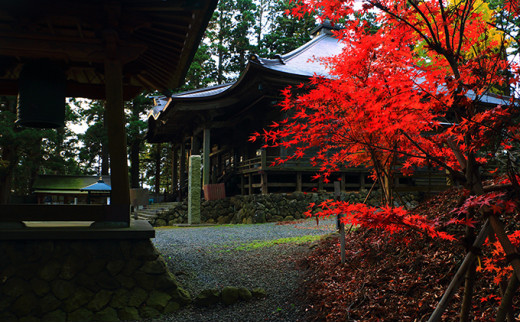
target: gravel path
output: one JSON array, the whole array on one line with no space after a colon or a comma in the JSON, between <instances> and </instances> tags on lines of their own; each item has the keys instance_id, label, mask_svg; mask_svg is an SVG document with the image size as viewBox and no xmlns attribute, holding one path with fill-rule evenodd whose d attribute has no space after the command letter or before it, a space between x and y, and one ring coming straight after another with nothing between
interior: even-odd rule
<instances>
[{"instance_id":1,"label":"gravel path","mask_svg":"<svg viewBox=\"0 0 520 323\"><path fill-rule=\"evenodd\" d=\"M214 288L220 289L225 286L232 286L252 288L261 287L267 291L268 297L247 302L240 302L231 306L217 305L201 308L190 305L173 314L161 317L161 321L305 321L305 313L304 304L300 304L297 297L297 292L300 275L296 263L309 249L309 243L285 243L251 249L251 242L271 241L283 238L327 234L336 230L333 220L320 221L319 227L314 220L308 220L302 223L279 225L272 223L249 225L229 225L209 227L157 228L154 243L165 259L171 272L175 274L181 286L188 290L193 297L203 289Z\"/></svg>"}]
</instances>

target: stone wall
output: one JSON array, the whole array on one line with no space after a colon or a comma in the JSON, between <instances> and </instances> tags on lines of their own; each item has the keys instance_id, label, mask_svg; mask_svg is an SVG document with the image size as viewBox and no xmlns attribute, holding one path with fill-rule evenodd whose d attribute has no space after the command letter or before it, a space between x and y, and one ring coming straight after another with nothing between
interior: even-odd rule
<instances>
[{"instance_id":1,"label":"stone wall","mask_svg":"<svg viewBox=\"0 0 520 323\"><path fill-rule=\"evenodd\" d=\"M190 295L179 287L175 279L167 269L164 261L148 238L135 240L42 240L0 241L0 318L5 321L136 321L175 311L181 306L190 303Z\"/></svg>"},{"instance_id":2,"label":"stone wall","mask_svg":"<svg viewBox=\"0 0 520 323\"><path fill-rule=\"evenodd\" d=\"M253 195L236 196L219 200L211 201L203 201L201 204L201 221L204 223L232 224L243 223L248 223L246 224L282 221L289 221L302 218L303 212L307 211L309 204L313 202L317 204L324 200L333 198L333 194L324 192L322 193L304 193ZM163 226L187 223L187 214L188 206L186 200L171 210L161 213L153 221L152 225L157 226ZM365 199L368 192L364 190L360 192L342 192L340 198L342 200L354 203L362 203ZM408 207L416 206L417 196L413 194L408 194L401 197ZM367 204L375 206L379 205L380 201L380 193L374 190L367 201Z\"/></svg>"}]
</instances>

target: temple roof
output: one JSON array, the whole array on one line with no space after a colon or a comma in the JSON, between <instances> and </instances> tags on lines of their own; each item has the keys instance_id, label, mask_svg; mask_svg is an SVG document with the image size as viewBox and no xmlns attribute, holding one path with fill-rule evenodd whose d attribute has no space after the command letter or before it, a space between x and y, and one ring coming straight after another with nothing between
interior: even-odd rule
<instances>
[{"instance_id":1,"label":"temple roof","mask_svg":"<svg viewBox=\"0 0 520 323\"><path fill-rule=\"evenodd\" d=\"M269 59L261 58L253 54L244 70L236 82L189 91L172 95L171 98L162 98L149 114L149 122L148 141L153 142L171 141L173 137L178 138L191 127L196 127L196 124L203 122L210 122L216 118L224 119L222 115L237 115L263 100L271 102L279 97L280 91L287 86L305 82L314 75L320 75L326 77L330 75L325 66L318 61L322 58L341 53L342 45L332 34L329 28L318 28L315 38L292 52Z\"/></svg>"},{"instance_id":2,"label":"temple roof","mask_svg":"<svg viewBox=\"0 0 520 323\"><path fill-rule=\"evenodd\" d=\"M105 96L105 85L104 64L107 58L120 60L123 65L123 83L125 99L129 99L146 89L166 92L179 86L183 80L193 56L218 0L115 0L111 1L97 0L19 0L15 1L3 1L0 8L0 94L17 96L19 72L24 64L32 61L51 62L63 66L67 78L66 95L70 97L83 97L102 100Z\"/></svg>"}]
</instances>

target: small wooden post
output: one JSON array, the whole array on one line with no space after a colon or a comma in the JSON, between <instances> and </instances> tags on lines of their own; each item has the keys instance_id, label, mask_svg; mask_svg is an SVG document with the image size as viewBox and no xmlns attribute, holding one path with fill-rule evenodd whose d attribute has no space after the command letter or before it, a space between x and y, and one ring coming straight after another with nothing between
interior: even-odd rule
<instances>
[{"instance_id":1,"label":"small wooden post","mask_svg":"<svg viewBox=\"0 0 520 323\"><path fill-rule=\"evenodd\" d=\"M248 174L248 194L251 195L253 194L253 178L252 174Z\"/></svg>"},{"instance_id":2,"label":"small wooden post","mask_svg":"<svg viewBox=\"0 0 520 323\"><path fill-rule=\"evenodd\" d=\"M345 227L344 223L341 222L341 219L342 215L338 214L337 217L337 227L339 231L340 237L340 246L341 260L341 264L345 264L346 260L346 256L345 233ZM340 199L340 182L338 181L334 181L334 195L337 201Z\"/></svg>"},{"instance_id":3,"label":"small wooden post","mask_svg":"<svg viewBox=\"0 0 520 323\"><path fill-rule=\"evenodd\" d=\"M267 154L265 149L261 149L260 151L261 161L261 169L264 170L267 168Z\"/></svg>"},{"instance_id":4,"label":"small wooden post","mask_svg":"<svg viewBox=\"0 0 520 323\"><path fill-rule=\"evenodd\" d=\"M266 171L261 170L261 186L262 194L268 194L268 182L267 175Z\"/></svg>"},{"instance_id":5,"label":"small wooden post","mask_svg":"<svg viewBox=\"0 0 520 323\"><path fill-rule=\"evenodd\" d=\"M296 191L298 192L302 192L303 185L302 184L302 172L297 172L296 175Z\"/></svg>"},{"instance_id":6,"label":"small wooden post","mask_svg":"<svg viewBox=\"0 0 520 323\"><path fill-rule=\"evenodd\" d=\"M179 165L180 171L179 178L180 182L179 197L179 202L180 200L181 202L185 195L184 185L186 180L186 151L184 139L181 141L180 152L180 161Z\"/></svg>"},{"instance_id":7,"label":"small wooden post","mask_svg":"<svg viewBox=\"0 0 520 323\"><path fill-rule=\"evenodd\" d=\"M347 191L346 190L346 175L343 173L341 174L340 189L343 192Z\"/></svg>"},{"instance_id":8,"label":"small wooden post","mask_svg":"<svg viewBox=\"0 0 520 323\"><path fill-rule=\"evenodd\" d=\"M365 189L365 173L361 173L360 176L360 188L361 190Z\"/></svg>"},{"instance_id":9,"label":"small wooden post","mask_svg":"<svg viewBox=\"0 0 520 323\"><path fill-rule=\"evenodd\" d=\"M210 149L211 151L210 142L210 129L208 128L203 130L203 158L202 162L203 166L203 185L206 185L210 183L210 172L211 168L210 161Z\"/></svg>"}]
</instances>

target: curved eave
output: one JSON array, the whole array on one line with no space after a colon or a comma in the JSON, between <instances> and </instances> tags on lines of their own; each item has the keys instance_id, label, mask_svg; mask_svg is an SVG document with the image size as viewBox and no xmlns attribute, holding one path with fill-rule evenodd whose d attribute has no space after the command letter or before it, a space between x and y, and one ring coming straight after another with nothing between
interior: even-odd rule
<instances>
[{"instance_id":1,"label":"curved eave","mask_svg":"<svg viewBox=\"0 0 520 323\"><path fill-rule=\"evenodd\" d=\"M198 97L174 98L165 106L163 110L156 114L149 114L147 140L152 143L170 141L172 136L181 139L179 134L194 126L193 122L204 122L200 118L205 114L216 112L222 113L241 105L247 105L259 99L264 96L278 96L280 90L291 84L298 84L309 80L309 76L282 72L270 68L254 62L249 62L244 71L238 80L223 91L214 95ZM175 121L177 135L171 133L167 134L160 130L167 123L171 124ZM259 84L262 84L262 89L259 89Z\"/></svg>"}]
</instances>

